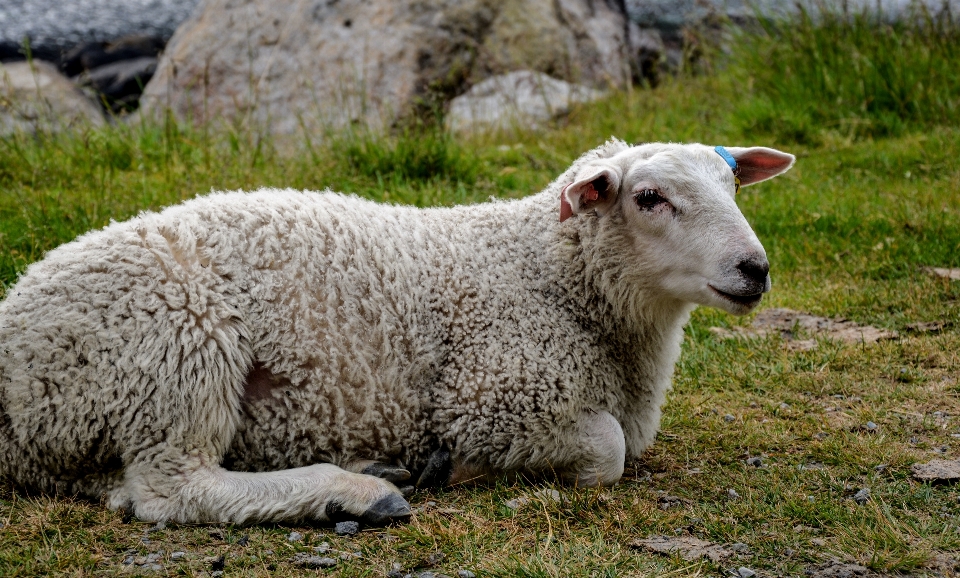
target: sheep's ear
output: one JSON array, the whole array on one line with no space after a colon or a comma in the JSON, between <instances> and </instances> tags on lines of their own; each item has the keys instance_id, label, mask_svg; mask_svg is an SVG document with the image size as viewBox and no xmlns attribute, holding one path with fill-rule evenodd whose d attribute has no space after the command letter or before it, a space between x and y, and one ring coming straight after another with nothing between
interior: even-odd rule
<instances>
[{"instance_id":1,"label":"sheep's ear","mask_svg":"<svg viewBox=\"0 0 960 578\"><path fill-rule=\"evenodd\" d=\"M570 217L586 211L597 210L600 215L615 202L619 188L621 178L619 169L613 165L601 164L591 164L584 168L576 179L561 190L560 199L560 222L564 221Z\"/></svg>"},{"instance_id":2,"label":"sheep's ear","mask_svg":"<svg viewBox=\"0 0 960 578\"><path fill-rule=\"evenodd\" d=\"M794 164L796 156L773 149L764 147L727 147L727 151L733 156L737 163L738 170L737 175L740 180L740 184L744 186L770 179L785 172Z\"/></svg>"}]
</instances>

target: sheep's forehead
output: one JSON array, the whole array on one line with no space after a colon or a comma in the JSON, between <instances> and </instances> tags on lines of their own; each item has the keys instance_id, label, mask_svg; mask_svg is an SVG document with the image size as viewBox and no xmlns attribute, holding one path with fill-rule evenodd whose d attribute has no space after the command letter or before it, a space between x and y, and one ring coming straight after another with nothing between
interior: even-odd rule
<instances>
[{"instance_id":1,"label":"sheep's forehead","mask_svg":"<svg viewBox=\"0 0 960 578\"><path fill-rule=\"evenodd\" d=\"M719 193L727 189L733 182L733 174L726 162L711 148L703 145L692 144L686 145L657 143L635 147L618 155L624 166L626 184L631 185L644 180L649 179L662 186L668 186L675 193L697 196Z\"/></svg>"}]
</instances>

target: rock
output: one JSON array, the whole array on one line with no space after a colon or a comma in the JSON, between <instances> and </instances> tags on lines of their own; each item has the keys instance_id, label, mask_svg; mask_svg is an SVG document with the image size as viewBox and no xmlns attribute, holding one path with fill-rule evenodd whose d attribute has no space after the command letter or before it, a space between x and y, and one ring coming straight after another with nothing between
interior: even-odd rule
<instances>
[{"instance_id":1,"label":"rock","mask_svg":"<svg viewBox=\"0 0 960 578\"><path fill-rule=\"evenodd\" d=\"M66 76L77 76L83 72L95 69L105 65L121 61L147 57L157 58L166 44L166 40L156 35L138 34L123 37L110 42L84 42L67 51L60 60L60 68Z\"/></svg>"},{"instance_id":2,"label":"rock","mask_svg":"<svg viewBox=\"0 0 960 578\"><path fill-rule=\"evenodd\" d=\"M742 555L747 555L751 554L751 548L746 544L737 542L739 543L733 543L728 545L727 548L733 552Z\"/></svg>"},{"instance_id":3,"label":"rock","mask_svg":"<svg viewBox=\"0 0 960 578\"><path fill-rule=\"evenodd\" d=\"M626 20L617 3L585 0L441 0L429 3L420 1L312 0L270 3L253 0L208 0L179 28L166 47L153 79L148 83L141 102L144 116L157 114L168 108L177 116L203 122L216 119L243 120L285 135L305 130L320 135L320 130L358 122L373 128L386 127L410 115L429 114L446 101L491 76L522 69L547 73L560 79L600 88L626 84Z\"/></svg>"},{"instance_id":4,"label":"rock","mask_svg":"<svg viewBox=\"0 0 960 578\"><path fill-rule=\"evenodd\" d=\"M864 429L869 432L871 432L876 431L879 427L877 424L871 421L869 421L864 424Z\"/></svg>"},{"instance_id":5,"label":"rock","mask_svg":"<svg viewBox=\"0 0 960 578\"><path fill-rule=\"evenodd\" d=\"M733 488L727 490L727 496L729 500L736 500L740 498L740 496Z\"/></svg>"},{"instance_id":6,"label":"rock","mask_svg":"<svg viewBox=\"0 0 960 578\"><path fill-rule=\"evenodd\" d=\"M853 499L857 504L862 505L866 504L870 499L871 493L868 488L861 488L853 497Z\"/></svg>"},{"instance_id":7,"label":"rock","mask_svg":"<svg viewBox=\"0 0 960 578\"><path fill-rule=\"evenodd\" d=\"M300 533L295 531L291 531L288 535L286 539L290 542L297 542L302 540L304 536Z\"/></svg>"},{"instance_id":8,"label":"rock","mask_svg":"<svg viewBox=\"0 0 960 578\"><path fill-rule=\"evenodd\" d=\"M742 578L752 578L756 576L756 572L749 568L745 567L739 567L737 570L737 574Z\"/></svg>"},{"instance_id":9,"label":"rock","mask_svg":"<svg viewBox=\"0 0 960 578\"><path fill-rule=\"evenodd\" d=\"M730 423L736 420L735 416L731 414L727 414L723 416L724 423L725 422Z\"/></svg>"},{"instance_id":10,"label":"rock","mask_svg":"<svg viewBox=\"0 0 960 578\"><path fill-rule=\"evenodd\" d=\"M475 578L475 574L469 570L465 570L461 569L462 570L458 570L457 574L458 578Z\"/></svg>"},{"instance_id":11,"label":"rock","mask_svg":"<svg viewBox=\"0 0 960 578\"><path fill-rule=\"evenodd\" d=\"M953 483L960 480L960 460L943 460L937 459L923 464L918 463L911 466L911 470L914 477L919 480L934 483Z\"/></svg>"},{"instance_id":12,"label":"rock","mask_svg":"<svg viewBox=\"0 0 960 578\"><path fill-rule=\"evenodd\" d=\"M746 459L745 464L753 466L759 468L763 467L763 460L759 457L753 457Z\"/></svg>"},{"instance_id":13,"label":"rock","mask_svg":"<svg viewBox=\"0 0 960 578\"><path fill-rule=\"evenodd\" d=\"M102 66L81 74L78 78L78 83L82 86L90 87L99 95L112 111L131 110L136 108L144 86L152 77L156 69L157 61L156 57L142 57L136 59L120 61Z\"/></svg>"},{"instance_id":14,"label":"rock","mask_svg":"<svg viewBox=\"0 0 960 578\"><path fill-rule=\"evenodd\" d=\"M51 64L43 61L17 62L0 65L0 135L7 135L17 132L34 133L39 130L58 131L68 128L83 126L99 126L104 124L105 118L97 105L91 101Z\"/></svg>"},{"instance_id":15,"label":"rock","mask_svg":"<svg viewBox=\"0 0 960 578\"><path fill-rule=\"evenodd\" d=\"M666 555L678 554L683 560L692 561L702 558L707 558L717 564L733 553L719 545L690 536L651 536L645 539L635 540L628 545L632 547L647 550Z\"/></svg>"},{"instance_id":16,"label":"rock","mask_svg":"<svg viewBox=\"0 0 960 578\"><path fill-rule=\"evenodd\" d=\"M317 569L330 568L336 566L338 562L333 558L316 556L305 553L298 553L291 558L291 562L297 566L309 569Z\"/></svg>"},{"instance_id":17,"label":"rock","mask_svg":"<svg viewBox=\"0 0 960 578\"><path fill-rule=\"evenodd\" d=\"M960 268L948 268L926 267L923 269L928 273L938 277L955 281L960 280Z\"/></svg>"},{"instance_id":18,"label":"rock","mask_svg":"<svg viewBox=\"0 0 960 578\"><path fill-rule=\"evenodd\" d=\"M243 547L248 545L249 543L249 535L243 535L242 537L237 540L236 544L239 546Z\"/></svg>"},{"instance_id":19,"label":"rock","mask_svg":"<svg viewBox=\"0 0 960 578\"><path fill-rule=\"evenodd\" d=\"M358 522L354 521L343 521L335 524L334 532L338 535L353 535L359 532L360 527Z\"/></svg>"},{"instance_id":20,"label":"rock","mask_svg":"<svg viewBox=\"0 0 960 578\"><path fill-rule=\"evenodd\" d=\"M774 308L762 311L758 314L749 328L738 327L733 330L712 331L721 339L734 338L753 338L779 334L785 342L786 348L796 351L804 351L816 348L817 344L815 339L798 339L797 328L805 333L851 344L869 344L888 339L893 339L899 336L897 332L860 325L852 321L840 318L830 319L783 308Z\"/></svg>"},{"instance_id":21,"label":"rock","mask_svg":"<svg viewBox=\"0 0 960 578\"><path fill-rule=\"evenodd\" d=\"M176 551L171 553L170 558L173 561L178 561L184 559L186 556L186 552L182 551Z\"/></svg>"},{"instance_id":22,"label":"rock","mask_svg":"<svg viewBox=\"0 0 960 578\"><path fill-rule=\"evenodd\" d=\"M475 85L469 91L451 100L446 118L447 125L451 130L462 131L474 128L517 128L524 129L535 128L543 122L567 114L573 105L593 101L603 96L603 92L581 85L577 85L552 78L545 74L528 70L523 70L489 78Z\"/></svg>"}]
</instances>

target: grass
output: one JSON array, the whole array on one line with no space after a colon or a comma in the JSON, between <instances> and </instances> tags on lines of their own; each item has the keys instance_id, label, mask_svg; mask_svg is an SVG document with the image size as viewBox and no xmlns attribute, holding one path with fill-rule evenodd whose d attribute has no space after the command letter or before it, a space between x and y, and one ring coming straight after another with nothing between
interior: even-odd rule
<instances>
[{"instance_id":1,"label":"grass","mask_svg":"<svg viewBox=\"0 0 960 578\"><path fill-rule=\"evenodd\" d=\"M749 323L712 309L698 309L690 323L658 441L614 489L561 489L563 503L537 497L514 511L504 503L544 485L522 482L417 493L412 501L420 510L408 525L341 538L322 526L155 527L89 502L0 492L0 576L208 575L221 555L226 576L384 576L396 562L405 570L454 574L462 568L487 576L714 576L744 565L766 575L795 576L836 559L862 564L879 573L952 574L960 554L960 503L955 488L918 483L910 475L911 463L958 456L960 442L960 283L930 276L923 266L960 267L960 128L954 117L918 114L907 108L833 107L834 95L801 76L772 86L761 81L767 60L754 61L735 51L724 72L666 83L654 91L622 93L580 109L541 132L453 137L431 129L380 137L353 132L285 154L285 143L246 132L211 133L170 123L138 128L115 127L78 134L0 139L0 282L8 288L31 261L84 231L217 188L329 187L371 198L423 206L522 196L539 190L581 152L614 135L633 142L659 140L777 146L799 155L797 166L784 177L743 190L737 200L769 253L775 288L762 307L788 307L826 316L843 316L900 332L900 338L865 347L822 341L814 351L789 351L777 337L743 342L718 340L708 329ZM719 564L661 556L630 546L637 538L680 533L720 543L745 543L750 550ZM853 19L853 33L828 36L811 20L808 42L833 40L836 55L867 38L871 21ZM294 567L290 557L326 543L340 561L335 569L317 571ZM803 133L762 120L763 109L806 118ZM162 551L162 571L121 562ZM912 333L911 321L947 321L940 333ZM880 126L893 113L896 130L848 130L849 126ZM957 71L957 53L946 51L941 72ZM851 497L865 487L872 495L862 506ZM765 467L746 465L746 458L760 456ZM293 529L305 536L300 542L286 540ZM927 48L906 44L904 49L922 54ZM872 432L861 427L869 420L880 426ZM176 550L188 553L179 561L169 559Z\"/></svg>"}]
</instances>

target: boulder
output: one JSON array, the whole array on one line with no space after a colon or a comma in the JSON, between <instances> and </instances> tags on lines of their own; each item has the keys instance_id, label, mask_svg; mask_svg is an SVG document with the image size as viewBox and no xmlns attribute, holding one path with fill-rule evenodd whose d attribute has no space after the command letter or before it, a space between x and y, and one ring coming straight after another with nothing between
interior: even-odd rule
<instances>
[{"instance_id":1,"label":"boulder","mask_svg":"<svg viewBox=\"0 0 960 578\"><path fill-rule=\"evenodd\" d=\"M27 62L14 62L0 65L0 134L7 135L16 132L34 133L39 130L57 131L78 125L99 126L106 121L99 107L91 101L68 79L61 74L53 64L41 61Z\"/></svg>"},{"instance_id":2,"label":"boulder","mask_svg":"<svg viewBox=\"0 0 960 578\"><path fill-rule=\"evenodd\" d=\"M616 0L328 0L205 0L194 14L172 37L140 102L144 117L170 109L176 116L202 122L217 119L254 123L275 133L288 134L305 129L310 135L350 123L362 123L374 129L387 127L410 115L433 115L448 101L487 77L526 68L597 88L624 85L631 70L626 58L626 22L622 4Z\"/></svg>"},{"instance_id":3,"label":"boulder","mask_svg":"<svg viewBox=\"0 0 960 578\"><path fill-rule=\"evenodd\" d=\"M602 91L552 78L542 73L530 71L517 71L502 75L493 76L473 86L468 92L453 99L450 103L446 119L449 129L461 131L473 128L534 128L542 122L568 113L572 105L591 101L604 96Z\"/></svg>"}]
</instances>

